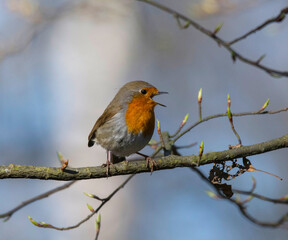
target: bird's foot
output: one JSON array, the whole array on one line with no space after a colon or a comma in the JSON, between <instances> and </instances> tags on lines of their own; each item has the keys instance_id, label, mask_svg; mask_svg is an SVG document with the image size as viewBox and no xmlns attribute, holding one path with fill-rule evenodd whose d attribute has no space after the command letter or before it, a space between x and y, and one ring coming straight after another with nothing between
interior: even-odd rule
<instances>
[{"instance_id":1,"label":"bird's foot","mask_svg":"<svg viewBox=\"0 0 288 240\"><path fill-rule=\"evenodd\" d=\"M151 172L150 176L151 174L152 176L152 172L154 171L154 166L157 167L157 165L154 159L148 156L147 158L146 156L146 167L150 168Z\"/></svg>"},{"instance_id":2,"label":"bird's foot","mask_svg":"<svg viewBox=\"0 0 288 240\"><path fill-rule=\"evenodd\" d=\"M151 157L141 153L137 152L135 152L139 155L145 157L146 163L146 167L149 168L150 168L151 172L151 176L153 171L154 171L154 167L157 167L156 161Z\"/></svg>"},{"instance_id":3,"label":"bird's foot","mask_svg":"<svg viewBox=\"0 0 288 240\"><path fill-rule=\"evenodd\" d=\"M64 163L64 161L62 162L61 171L63 171L67 168L69 161L70 160L66 160Z\"/></svg>"}]
</instances>

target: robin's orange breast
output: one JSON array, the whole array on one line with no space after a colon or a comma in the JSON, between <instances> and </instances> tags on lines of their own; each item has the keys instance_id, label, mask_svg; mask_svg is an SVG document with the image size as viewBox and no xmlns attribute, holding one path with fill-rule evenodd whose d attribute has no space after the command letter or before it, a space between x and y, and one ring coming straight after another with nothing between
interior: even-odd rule
<instances>
[{"instance_id":1,"label":"robin's orange breast","mask_svg":"<svg viewBox=\"0 0 288 240\"><path fill-rule=\"evenodd\" d=\"M142 133L145 137L148 136L152 136L154 131L155 121L154 108L157 104L152 99L148 99L140 96L141 97L136 97L132 99L132 101L128 104L128 108L125 115L125 120L128 128L128 132L130 132L134 134L137 134Z\"/></svg>"}]
</instances>

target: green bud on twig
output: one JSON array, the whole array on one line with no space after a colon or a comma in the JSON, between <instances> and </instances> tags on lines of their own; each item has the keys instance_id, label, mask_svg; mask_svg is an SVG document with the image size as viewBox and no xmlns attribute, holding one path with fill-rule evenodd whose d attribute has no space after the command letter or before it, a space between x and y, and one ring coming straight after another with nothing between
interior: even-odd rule
<instances>
[{"instance_id":1,"label":"green bud on twig","mask_svg":"<svg viewBox=\"0 0 288 240\"><path fill-rule=\"evenodd\" d=\"M224 23L221 23L217 25L213 33L213 35L216 35L222 27Z\"/></svg>"},{"instance_id":2,"label":"green bud on twig","mask_svg":"<svg viewBox=\"0 0 288 240\"><path fill-rule=\"evenodd\" d=\"M235 52L233 51L231 51L231 56L234 64L236 61L236 57L237 57Z\"/></svg>"},{"instance_id":3,"label":"green bud on twig","mask_svg":"<svg viewBox=\"0 0 288 240\"><path fill-rule=\"evenodd\" d=\"M208 196L214 199L219 199L218 195L211 191L207 190L208 191L205 191Z\"/></svg>"},{"instance_id":4,"label":"green bud on twig","mask_svg":"<svg viewBox=\"0 0 288 240\"><path fill-rule=\"evenodd\" d=\"M266 54L264 54L261 56L260 57L256 62L258 65L266 56Z\"/></svg>"},{"instance_id":5,"label":"green bud on twig","mask_svg":"<svg viewBox=\"0 0 288 240\"><path fill-rule=\"evenodd\" d=\"M94 212L95 211L93 207L91 205L87 204L88 209L92 212Z\"/></svg>"},{"instance_id":6,"label":"green bud on twig","mask_svg":"<svg viewBox=\"0 0 288 240\"><path fill-rule=\"evenodd\" d=\"M270 101L270 98L268 98L268 99L264 104L262 108L263 108L263 110L267 107Z\"/></svg>"},{"instance_id":7,"label":"green bud on twig","mask_svg":"<svg viewBox=\"0 0 288 240\"><path fill-rule=\"evenodd\" d=\"M94 198L94 195L89 193L83 192L85 195L91 198Z\"/></svg>"},{"instance_id":8,"label":"green bud on twig","mask_svg":"<svg viewBox=\"0 0 288 240\"><path fill-rule=\"evenodd\" d=\"M156 118L157 124L157 129L159 133L160 130L160 121L157 119Z\"/></svg>"},{"instance_id":9,"label":"green bud on twig","mask_svg":"<svg viewBox=\"0 0 288 240\"><path fill-rule=\"evenodd\" d=\"M198 103L201 103L202 101L202 89L201 87L198 93Z\"/></svg>"}]
</instances>

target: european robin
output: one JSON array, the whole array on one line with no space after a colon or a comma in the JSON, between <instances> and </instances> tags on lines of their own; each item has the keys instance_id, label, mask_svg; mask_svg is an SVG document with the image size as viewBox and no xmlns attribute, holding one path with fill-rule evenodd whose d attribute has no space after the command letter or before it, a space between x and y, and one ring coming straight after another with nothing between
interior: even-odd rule
<instances>
[{"instance_id":1,"label":"european robin","mask_svg":"<svg viewBox=\"0 0 288 240\"><path fill-rule=\"evenodd\" d=\"M155 118L154 109L156 105L165 106L153 100L152 97L168 92L159 92L157 88L146 82L142 81L134 81L126 84L121 88L102 114L96 122L88 137L88 147L93 146L95 142L107 150L107 176L109 169L109 165L114 162L112 156L118 157L118 161L120 159L124 160L126 156L136 153L146 156L137 152L142 149L147 145L153 135L155 123ZM109 157L111 161L110 164Z\"/></svg>"}]
</instances>

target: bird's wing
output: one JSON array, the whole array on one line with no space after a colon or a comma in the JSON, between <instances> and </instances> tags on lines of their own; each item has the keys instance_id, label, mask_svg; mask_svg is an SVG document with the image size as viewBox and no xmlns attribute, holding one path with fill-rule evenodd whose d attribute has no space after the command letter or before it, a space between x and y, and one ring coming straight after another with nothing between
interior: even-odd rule
<instances>
[{"instance_id":1,"label":"bird's wing","mask_svg":"<svg viewBox=\"0 0 288 240\"><path fill-rule=\"evenodd\" d=\"M109 103L109 106L105 109L104 113L100 116L94 125L94 126L91 131L88 137L88 146L90 147L94 145L96 136L97 129L103 125L106 122L112 118L115 114L121 110L121 107L119 106L111 108Z\"/></svg>"}]
</instances>

